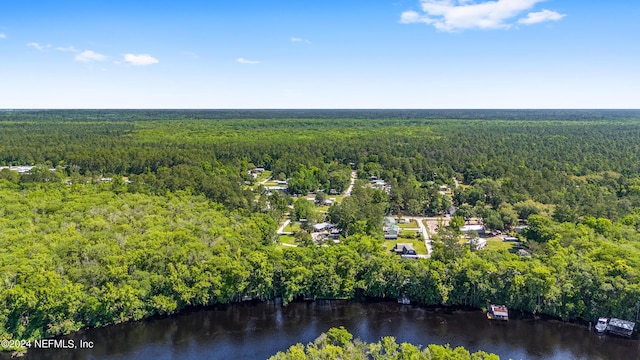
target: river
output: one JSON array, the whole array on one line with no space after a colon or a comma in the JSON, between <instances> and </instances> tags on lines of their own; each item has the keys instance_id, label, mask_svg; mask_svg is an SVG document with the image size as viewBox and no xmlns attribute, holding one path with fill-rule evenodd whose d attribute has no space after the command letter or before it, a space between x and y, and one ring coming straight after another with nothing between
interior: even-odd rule
<instances>
[{"instance_id":1,"label":"river","mask_svg":"<svg viewBox=\"0 0 640 360\"><path fill-rule=\"evenodd\" d=\"M331 327L343 326L358 338L368 342L376 341L383 336L394 335L398 341L426 345L432 343L466 347L470 351L484 350L498 354L503 359L607 359L640 359L640 342L611 336L600 336L582 326L547 320L513 319L507 322L488 321L483 313L476 311L456 311L445 313L410 305L400 305L395 303L313 302L291 304L286 307L268 303L231 305L187 312L168 317L81 331L69 337L77 345L81 340L94 342L94 349L62 350L30 350L24 359L78 360L91 359L150 359L154 360L173 359L264 359L298 342L308 343Z\"/></svg>"}]
</instances>

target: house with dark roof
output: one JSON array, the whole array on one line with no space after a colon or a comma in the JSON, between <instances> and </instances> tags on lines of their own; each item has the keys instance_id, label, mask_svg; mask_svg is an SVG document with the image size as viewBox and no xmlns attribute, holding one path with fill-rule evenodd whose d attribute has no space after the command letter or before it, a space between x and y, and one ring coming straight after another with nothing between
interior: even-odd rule
<instances>
[{"instance_id":1,"label":"house with dark roof","mask_svg":"<svg viewBox=\"0 0 640 360\"><path fill-rule=\"evenodd\" d=\"M392 251L399 255L417 255L417 253L413 246L413 244L407 243L398 243L393 247Z\"/></svg>"}]
</instances>

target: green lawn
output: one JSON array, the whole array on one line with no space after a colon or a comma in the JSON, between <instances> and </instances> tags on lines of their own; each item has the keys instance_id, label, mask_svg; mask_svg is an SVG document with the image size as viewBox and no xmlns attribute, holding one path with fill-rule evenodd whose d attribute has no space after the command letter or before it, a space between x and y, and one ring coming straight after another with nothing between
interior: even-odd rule
<instances>
[{"instance_id":1,"label":"green lawn","mask_svg":"<svg viewBox=\"0 0 640 360\"><path fill-rule=\"evenodd\" d=\"M420 235L417 230L408 230L404 229L400 231L399 235L399 239L402 240L406 240L423 239Z\"/></svg>"},{"instance_id":2,"label":"green lawn","mask_svg":"<svg viewBox=\"0 0 640 360\"><path fill-rule=\"evenodd\" d=\"M398 243L409 243L413 245L415 250L419 254L427 254L427 250L423 239L407 239L399 238L399 240L385 240L383 244L384 248L389 251Z\"/></svg>"},{"instance_id":3,"label":"green lawn","mask_svg":"<svg viewBox=\"0 0 640 360\"><path fill-rule=\"evenodd\" d=\"M283 230L285 232L293 232L300 231L301 229L300 224L294 222L290 222ZM279 225L280 227L284 221L288 220L288 217L284 217L286 218L282 219Z\"/></svg>"},{"instance_id":4,"label":"green lawn","mask_svg":"<svg viewBox=\"0 0 640 360\"><path fill-rule=\"evenodd\" d=\"M265 180L271 176L271 171L267 170L264 171L264 172L258 175L254 181L253 185L249 186L250 185L246 185L245 188L248 188L252 190L256 189L259 185L261 181ZM272 183L271 181L263 185L266 186L276 186L275 182L273 182L273 185L268 185ZM247 184L247 182L244 183Z\"/></svg>"},{"instance_id":5,"label":"green lawn","mask_svg":"<svg viewBox=\"0 0 640 360\"><path fill-rule=\"evenodd\" d=\"M271 176L272 172L269 170L265 170L264 172L258 175L256 179L255 178L256 183L263 181Z\"/></svg>"},{"instance_id":6,"label":"green lawn","mask_svg":"<svg viewBox=\"0 0 640 360\"><path fill-rule=\"evenodd\" d=\"M336 198L336 202L342 202L346 196L347 195L340 194L342 195L327 195L327 199L332 198Z\"/></svg>"},{"instance_id":7,"label":"green lawn","mask_svg":"<svg viewBox=\"0 0 640 360\"><path fill-rule=\"evenodd\" d=\"M486 245L485 249L496 250L508 250L512 248L514 244L513 242L506 242L501 239L502 238L497 237L493 237L491 238L484 238L487 242L487 247ZM470 240L467 238L461 238L460 243L460 244L465 245Z\"/></svg>"},{"instance_id":8,"label":"green lawn","mask_svg":"<svg viewBox=\"0 0 640 360\"><path fill-rule=\"evenodd\" d=\"M514 244L513 242L506 242L501 239L501 238L497 237L493 237L491 238L487 238L487 249L498 250L508 250L512 248Z\"/></svg>"},{"instance_id":9,"label":"green lawn","mask_svg":"<svg viewBox=\"0 0 640 360\"><path fill-rule=\"evenodd\" d=\"M271 180L267 182L262 185L266 187L273 186L280 186L275 180Z\"/></svg>"},{"instance_id":10,"label":"green lawn","mask_svg":"<svg viewBox=\"0 0 640 360\"><path fill-rule=\"evenodd\" d=\"M405 224L400 223L396 224L402 229L411 228L417 228L419 227L416 221L415 220L411 220L410 222Z\"/></svg>"},{"instance_id":11,"label":"green lawn","mask_svg":"<svg viewBox=\"0 0 640 360\"><path fill-rule=\"evenodd\" d=\"M280 235L279 238L279 242L289 244L295 245L295 239L293 235Z\"/></svg>"}]
</instances>

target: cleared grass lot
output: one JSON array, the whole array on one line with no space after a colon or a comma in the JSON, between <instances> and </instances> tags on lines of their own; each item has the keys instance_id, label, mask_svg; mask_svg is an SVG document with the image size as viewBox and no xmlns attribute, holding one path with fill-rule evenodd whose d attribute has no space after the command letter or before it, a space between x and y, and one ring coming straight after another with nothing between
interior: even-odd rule
<instances>
[{"instance_id":1,"label":"cleared grass lot","mask_svg":"<svg viewBox=\"0 0 640 360\"><path fill-rule=\"evenodd\" d=\"M418 228L418 224L417 221L413 220L409 221L411 222L405 224L401 223L398 223L398 225L401 229L414 228Z\"/></svg>"},{"instance_id":2,"label":"cleared grass lot","mask_svg":"<svg viewBox=\"0 0 640 360\"><path fill-rule=\"evenodd\" d=\"M398 243L411 243L418 254L428 254L424 241L422 240L410 239L400 238L397 240L385 240L383 244L385 250L390 251Z\"/></svg>"},{"instance_id":3,"label":"cleared grass lot","mask_svg":"<svg viewBox=\"0 0 640 360\"><path fill-rule=\"evenodd\" d=\"M493 237L489 238L483 238L488 242L484 250L508 250L514 247L515 244L513 242L509 242L503 241L503 239L499 237ZM462 245L466 245L469 240L468 238L463 238L458 242Z\"/></svg>"},{"instance_id":4,"label":"cleared grass lot","mask_svg":"<svg viewBox=\"0 0 640 360\"><path fill-rule=\"evenodd\" d=\"M295 237L292 235L280 235L279 238L279 242L286 244L295 245L296 245L295 241Z\"/></svg>"}]
</instances>

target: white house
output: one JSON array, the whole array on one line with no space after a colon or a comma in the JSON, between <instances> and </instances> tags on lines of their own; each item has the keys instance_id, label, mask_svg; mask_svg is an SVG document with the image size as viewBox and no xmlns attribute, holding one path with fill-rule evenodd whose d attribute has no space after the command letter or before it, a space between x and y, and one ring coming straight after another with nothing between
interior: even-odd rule
<instances>
[{"instance_id":1,"label":"white house","mask_svg":"<svg viewBox=\"0 0 640 360\"><path fill-rule=\"evenodd\" d=\"M460 228L460 230L461 232L467 234L471 232L475 232L479 234L483 234L485 233L485 229L483 225L465 225Z\"/></svg>"},{"instance_id":2,"label":"white house","mask_svg":"<svg viewBox=\"0 0 640 360\"><path fill-rule=\"evenodd\" d=\"M487 241L484 239L477 237L467 242L466 244L469 245L472 251L479 250L483 249L487 245Z\"/></svg>"}]
</instances>

